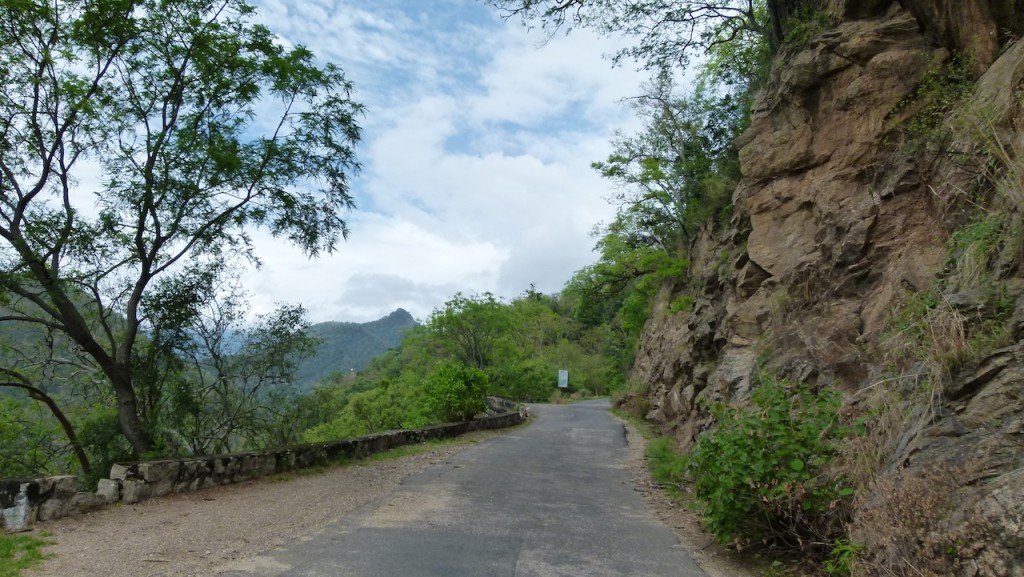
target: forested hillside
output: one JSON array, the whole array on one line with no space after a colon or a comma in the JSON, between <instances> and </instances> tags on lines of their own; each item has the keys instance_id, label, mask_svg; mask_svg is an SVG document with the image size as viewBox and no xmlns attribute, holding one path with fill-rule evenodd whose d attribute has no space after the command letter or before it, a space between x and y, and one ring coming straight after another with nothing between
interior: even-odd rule
<instances>
[{"instance_id":1,"label":"forested hillside","mask_svg":"<svg viewBox=\"0 0 1024 577\"><path fill-rule=\"evenodd\" d=\"M417 324L415 320L405 309L398 309L386 317L366 323L329 322L312 324L306 333L317 341L311 355L298 363L295 375L295 385L306 392L322 380L335 373L362 372L374 358L391 349L399 346L405 334Z\"/></svg>"}]
</instances>

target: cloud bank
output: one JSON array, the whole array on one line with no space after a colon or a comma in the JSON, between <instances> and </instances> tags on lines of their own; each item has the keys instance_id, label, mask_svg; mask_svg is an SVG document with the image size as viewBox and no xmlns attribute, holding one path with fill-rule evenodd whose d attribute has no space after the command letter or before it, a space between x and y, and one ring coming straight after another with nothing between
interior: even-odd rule
<instances>
[{"instance_id":1,"label":"cloud bank","mask_svg":"<svg viewBox=\"0 0 1024 577\"><path fill-rule=\"evenodd\" d=\"M367 106L363 142L357 151L364 170L353 179L352 191L359 209L347 215L352 234L336 253L310 261L285 242L256 233L256 250L265 266L246 275L244 282L254 294L254 312L267 312L278 302L303 303L313 321L368 321L403 306L421 320L458 290L467 293L489 291L509 299L533 284L543 292L559 291L574 271L593 261L591 228L613 214L606 201L611 187L589 165L607 156L616 128L629 132L636 122L620 99L637 94L644 76L629 69L613 68L603 56L616 50L615 42L577 31L542 42L545 38L499 16L480 1L383 0L371 3L342 0L260 0L255 3L265 23L288 45L305 45L324 60L339 65L356 87L355 99Z\"/></svg>"}]
</instances>

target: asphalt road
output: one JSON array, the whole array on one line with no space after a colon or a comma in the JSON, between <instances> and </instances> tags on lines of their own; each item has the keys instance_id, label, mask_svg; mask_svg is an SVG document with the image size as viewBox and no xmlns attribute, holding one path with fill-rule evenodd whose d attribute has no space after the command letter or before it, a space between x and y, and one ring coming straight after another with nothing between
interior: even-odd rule
<instances>
[{"instance_id":1,"label":"asphalt road","mask_svg":"<svg viewBox=\"0 0 1024 577\"><path fill-rule=\"evenodd\" d=\"M624 427L607 413L607 401L594 401L569 405L533 407L534 424L471 447L444 463L406 479L398 490L327 529L218 574L224 577L435 577L472 576L503 577L604 576L699 577L704 575L677 541L671 530L650 517L642 496L632 488Z\"/></svg>"}]
</instances>

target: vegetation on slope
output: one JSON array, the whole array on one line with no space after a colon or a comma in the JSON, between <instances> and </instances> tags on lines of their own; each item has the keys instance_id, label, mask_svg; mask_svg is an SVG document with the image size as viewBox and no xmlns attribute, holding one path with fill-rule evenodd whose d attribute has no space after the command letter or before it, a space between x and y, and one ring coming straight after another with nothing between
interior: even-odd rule
<instances>
[{"instance_id":1,"label":"vegetation on slope","mask_svg":"<svg viewBox=\"0 0 1024 577\"><path fill-rule=\"evenodd\" d=\"M317 323L310 326L306 333L317 341L312 354L298 363L294 383L301 391L308 391L321 381L335 373L362 372L374 358L391 349L399 347L406 332L416 326L416 321L406 310L398 309L386 317L366 323L336 322Z\"/></svg>"}]
</instances>

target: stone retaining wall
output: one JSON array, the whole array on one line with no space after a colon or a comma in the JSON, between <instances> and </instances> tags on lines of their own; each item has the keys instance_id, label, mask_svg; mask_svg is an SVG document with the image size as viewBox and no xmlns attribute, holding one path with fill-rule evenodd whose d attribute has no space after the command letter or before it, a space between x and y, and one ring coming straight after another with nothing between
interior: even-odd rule
<instances>
[{"instance_id":1,"label":"stone retaining wall","mask_svg":"<svg viewBox=\"0 0 1024 577\"><path fill-rule=\"evenodd\" d=\"M347 459L356 459L404 445L417 444L431 440L455 437L471 431L502 428L517 425L525 420L525 412L514 411L468 421L412 430L391 431L359 438L241 453L115 464L111 469L110 478L100 480L96 493L76 492L77 480L73 475L25 479L0 480L0 507L3 511L1 528L11 531L23 531L38 521L47 521L96 509L119 501L129 504L153 497L192 491L249 480L273 474L334 463Z\"/></svg>"}]
</instances>

